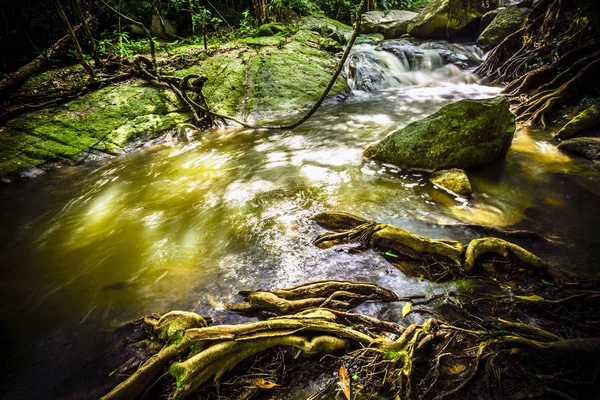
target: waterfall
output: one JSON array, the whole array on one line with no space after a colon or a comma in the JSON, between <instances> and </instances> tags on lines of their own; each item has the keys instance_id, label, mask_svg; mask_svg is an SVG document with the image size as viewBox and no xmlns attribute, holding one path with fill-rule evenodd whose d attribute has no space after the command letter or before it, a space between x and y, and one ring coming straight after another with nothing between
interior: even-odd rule
<instances>
[{"instance_id":1,"label":"waterfall","mask_svg":"<svg viewBox=\"0 0 600 400\"><path fill-rule=\"evenodd\" d=\"M345 74L350 88L355 91L377 91L406 86L432 87L448 84L467 84L478 83L477 77L468 70L483 61L484 53L478 47L444 42L427 42L421 43L411 40L403 39L383 42L377 45L371 44L360 44L355 46L345 65Z\"/></svg>"}]
</instances>

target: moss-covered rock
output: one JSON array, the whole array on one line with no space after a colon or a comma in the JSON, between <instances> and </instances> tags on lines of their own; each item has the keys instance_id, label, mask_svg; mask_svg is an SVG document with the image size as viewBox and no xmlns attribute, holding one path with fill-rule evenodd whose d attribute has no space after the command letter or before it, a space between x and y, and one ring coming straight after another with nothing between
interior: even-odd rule
<instances>
[{"instance_id":1,"label":"moss-covered rock","mask_svg":"<svg viewBox=\"0 0 600 400\"><path fill-rule=\"evenodd\" d=\"M489 49L494 47L501 43L505 38L519 29L531 11L531 9L514 6L510 6L500 10L490 23L483 31L477 40L477 44L484 49Z\"/></svg>"},{"instance_id":2,"label":"moss-covered rock","mask_svg":"<svg viewBox=\"0 0 600 400\"><path fill-rule=\"evenodd\" d=\"M264 24L259 27L256 33L256 36L261 37L269 36L273 36L279 34L290 34L294 32L294 28L288 25L282 23L274 22L272 23Z\"/></svg>"},{"instance_id":3,"label":"moss-covered rock","mask_svg":"<svg viewBox=\"0 0 600 400\"><path fill-rule=\"evenodd\" d=\"M487 12L497 7L498 2L494 0L487 2L482 2L478 0L432 0L412 21L407 32L412 36L422 38L450 38L459 35L463 35L469 31L478 31L479 22L482 16Z\"/></svg>"},{"instance_id":4,"label":"moss-covered rock","mask_svg":"<svg viewBox=\"0 0 600 400\"><path fill-rule=\"evenodd\" d=\"M163 89L147 86L140 83L106 87L53 109L48 109L28 114L12 120L2 126L3 131L0 137L0 176L7 176L55 161L62 162L76 162L97 154L117 154L123 152L123 148L127 143L136 138L147 137L175 126L176 122L167 115L177 109L177 105L171 101Z\"/></svg>"},{"instance_id":5,"label":"moss-covered rock","mask_svg":"<svg viewBox=\"0 0 600 400\"><path fill-rule=\"evenodd\" d=\"M208 79L204 91L211 107L214 111L252 121L261 118L281 115L307 107L317 101L333 74L337 63L323 47L323 39L316 31L300 30L289 38L263 37L237 41L238 47L226 52L217 54L195 66L175 72L179 77L191 73L207 75ZM344 93L349 90L346 81L340 77L332 90L331 95Z\"/></svg>"},{"instance_id":6,"label":"moss-covered rock","mask_svg":"<svg viewBox=\"0 0 600 400\"><path fill-rule=\"evenodd\" d=\"M99 156L119 154L132 149L132 140L140 141L188 120L188 115L176 113L180 107L170 90L151 86L140 81L104 88L76 99L61 106L24 115L1 126L0 143L0 177L28 176L39 168L44 169L54 163L73 163ZM314 31L302 30L288 38L270 36L244 39L223 45L211 56L188 68L177 71L173 75L202 74L209 76L204 91L211 109L216 112L249 120L286 114L309 106L318 100L334 72L337 63L325 48L324 38ZM349 90L345 81L340 77L332 90L331 95L343 93ZM190 45L179 53L195 50Z\"/></svg>"},{"instance_id":7,"label":"moss-covered rock","mask_svg":"<svg viewBox=\"0 0 600 400\"><path fill-rule=\"evenodd\" d=\"M575 138L566 140L560 143L558 146L559 149L569 153L576 154L591 160L600 161L600 138L596 137L583 137L579 138Z\"/></svg>"},{"instance_id":8,"label":"moss-covered rock","mask_svg":"<svg viewBox=\"0 0 600 400\"><path fill-rule=\"evenodd\" d=\"M417 13L403 10L390 10L388 11L371 11L363 14L361 22L361 32L366 34L373 33L378 33L383 35L383 37L387 39L398 38L408 32L409 24L417 15Z\"/></svg>"},{"instance_id":9,"label":"moss-covered rock","mask_svg":"<svg viewBox=\"0 0 600 400\"><path fill-rule=\"evenodd\" d=\"M589 107L576 116L559 130L554 137L559 140L565 140L588 130L600 127L600 101L598 101Z\"/></svg>"},{"instance_id":10,"label":"moss-covered rock","mask_svg":"<svg viewBox=\"0 0 600 400\"><path fill-rule=\"evenodd\" d=\"M452 168L465 168L478 167L491 162L506 153L511 144L515 129L515 119L509 108L508 100L503 96L491 99L477 100L464 100L446 106L429 117L412 123L400 130L393 133L380 142L367 148L363 155L377 160L411 168L434 170Z\"/></svg>"},{"instance_id":11,"label":"moss-covered rock","mask_svg":"<svg viewBox=\"0 0 600 400\"><path fill-rule=\"evenodd\" d=\"M448 190L460 196L470 197L472 193L472 190L470 181L464 170L455 168L452 169L437 171L432 174L429 179L432 183Z\"/></svg>"},{"instance_id":12,"label":"moss-covered rock","mask_svg":"<svg viewBox=\"0 0 600 400\"><path fill-rule=\"evenodd\" d=\"M340 22L320 15L310 15L303 18L301 25L302 29L310 30L318 33L324 37L328 37L343 45L346 44L352 35L353 28Z\"/></svg>"}]
</instances>

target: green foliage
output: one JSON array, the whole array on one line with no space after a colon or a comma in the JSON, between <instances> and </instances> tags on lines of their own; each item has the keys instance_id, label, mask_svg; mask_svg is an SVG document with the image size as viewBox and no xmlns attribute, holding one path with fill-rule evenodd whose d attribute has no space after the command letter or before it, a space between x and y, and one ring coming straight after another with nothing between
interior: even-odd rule
<instances>
[{"instance_id":1,"label":"green foliage","mask_svg":"<svg viewBox=\"0 0 600 400\"><path fill-rule=\"evenodd\" d=\"M240 22L240 27L239 25L240 32L242 35L247 34L253 34L256 30L256 21L254 17L250 14L249 10L245 10L242 14L242 19Z\"/></svg>"}]
</instances>

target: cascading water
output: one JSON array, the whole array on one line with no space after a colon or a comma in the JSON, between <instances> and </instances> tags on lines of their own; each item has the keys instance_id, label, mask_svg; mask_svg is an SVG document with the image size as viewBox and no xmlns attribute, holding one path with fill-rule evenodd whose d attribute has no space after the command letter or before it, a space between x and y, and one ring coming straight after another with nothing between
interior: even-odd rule
<instances>
[{"instance_id":1,"label":"cascading water","mask_svg":"<svg viewBox=\"0 0 600 400\"><path fill-rule=\"evenodd\" d=\"M350 88L354 91L379 91L404 86L417 86L421 87L440 86L447 84L473 84L478 83L477 77L468 70L483 60L484 54L479 47L441 42L430 42L420 43L403 39L403 40L386 41L378 45L368 44L360 44L355 46L345 66L345 72Z\"/></svg>"}]
</instances>

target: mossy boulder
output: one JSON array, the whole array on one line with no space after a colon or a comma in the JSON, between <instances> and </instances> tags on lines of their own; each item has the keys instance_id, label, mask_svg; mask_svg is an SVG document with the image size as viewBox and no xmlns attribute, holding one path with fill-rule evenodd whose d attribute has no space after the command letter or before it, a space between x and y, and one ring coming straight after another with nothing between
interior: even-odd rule
<instances>
[{"instance_id":1,"label":"mossy boulder","mask_svg":"<svg viewBox=\"0 0 600 400\"><path fill-rule=\"evenodd\" d=\"M282 23L275 22L269 23L261 25L256 32L256 36L261 37L269 36L273 36L279 34L291 34L294 32L294 28L288 25Z\"/></svg>"},{"instance_id":2,"label":"mossy boulder","mask_svg":"<svg viewBox=\"0 0 600 400\"><path fill-rule=\"evenodd\" d=\"M304 17L301 23L301 29L311 30L319 34L324 37L328 37L343 45L347 43L352 35L353 28L340 22L321 15L311 15Z\"/></svg>"},{"instance_id":3,"label":"mossy boulder","mask_svg":"<svg viewBox=\"0 0 600 400\"><path fill-rule=\"evenodd\" d=\"M124 152L124 147L134 139L142 140L175 126L178 122L171 115L178 107L163 89L148 86L140 83L106 87L81 97L58 107L27 114L9 121L3 125L0 137L0 177L13 175L19 171L27 175L36 172L34 168L50 162L72 163L106 154L112 155Z\"/></svg>"},{"instance_id":4,"label":"mossy boulder","mask_svg":"<svg viewBox=\"0 0 600 400\"><path fill-rule=\"evenodd\" d=\"M409 27L408 32L411 36L422 38L443 38L447 39L457 36L471 36L471 32L476 32L473 38L474 39L478 30L480 19L485 13L498 7L498 0L491 0L487 2L483 2L479 0L431 0L429 4L413 19Z\"/></svg>"},{"instance_id":5,"label":"mossy boulder","mask_svg":"<svg viewBox=\"0 0 600 400\"><path fill-rule=\"evenodd\" d=\"M559 130L554 137L555 139L564 140L591 129L596 129L600 128L600 101L598 101L577 115Z\"/></svg>"},{"instance_id":6,"label":"mossy boulder","mask_svg":"<svg viewBox=\"0 0 600 400\"><path fill-rule=\"evenodd\" d=\"M591 160L600 161L600 137L581 137L566 140L562 142L558 145L558 148L563 151L581 156Z\"/></svg>"},{"instance_id":7,"label":"mossy boulder","mask_svg":"<svg viewBox=\"0 0 600 400\"><path fill-rule=\"evenodd\" d=\"M410 168L433 170L453 168L469 168L483 166L506 154L511 144L515 129L515 118L509 109L509 102L504 96L485 100L463 100L446 106L430 116L415 122L393 133L380 142L369 147L362 153L365 157Z\"/></svg>"},{"instance_id":8,"label":"mossy boulder","mask_svg":"<svg viewBox=\"0 0 600 400\"><path fill-rule=\"evenodd\" d=\"M385 39L389 39L398 38L407 33L410 23L418 14L410 11L400 10L391 10L387 11L370 11L363 14L361 22L361 32L366 34L377 33L382 34Z\"/></svg>"},{"instance_id":9,"label":"mossy boulder","mask_svg":"<svg viewBox=\"0 0 600 400\"><path fill-rule=\"evenodd\" d=\"M179 76L193 73L206 75L208 79L203 90L213 111L250 121L285 114L307 108L317 101L331 78L337 65L336 60L322 47L323 39L317 32L306 30L300 30L289 38L264 37L243 39L236 42L236 46L229 51L219 53L191 67L175 72ZM340 76L331 91L331 95L338 95L349 91L346 81Z\"/></svg>"},{"instance_id":10,"label":"mossy boulder","mask_svg":"<svg viewBox=\"0 0 600 400\"><path fill-rule=\"evenodd\" d=\"M453 169L437 171L432 174L429 179L433 184L441 187L455 194L466 197L470 197L472 193L472 190L470 181L464 170L456 168Z\"/></svg>"},{"instance_id":11,"label":"mossy boulder","mask_svg":"<svg viewBox=\"0 0 600 400\"><path fill-rule=\"evenodd\" d=\"M147 85L141 80L136 82L106 87L57 107L23 115L0 126L0 178L14 178L34 175L56 164L74 163L119 154L131 150L149 138L189 120L189 116L178 112L181 108L172 92L165 88ZM198 64L172 73L180 77L189 74L204 74L209 78L203 89L212 111L251 121L265 117L271 118L308 108L317 101L334 73L337 63L330 53L323 48L324 38L314 31L302 30L290 37L267 37L247 38L222 45L214 55L203 59ZM340 76L331 91L332 96L350 91L345 81ZM182 46L176 53L201 53L201 46ZM31 84L40 84L40 78L32 78ZM44 74L50 78L54 75Z\"/></svg>"},{"instance_id":12,"label":"mossy boulder","mask_svg":"<svg viewBox=\"0 0 600 400\"><path fill-rule=\"evenodd\" d=\"M531 9L514 6L510 6L500 10L490 23L483 31L477 39L477 45L484 49L490 49L501 43L505 38L519 29L531 11Z\"/></svg>"}]
</instances>

